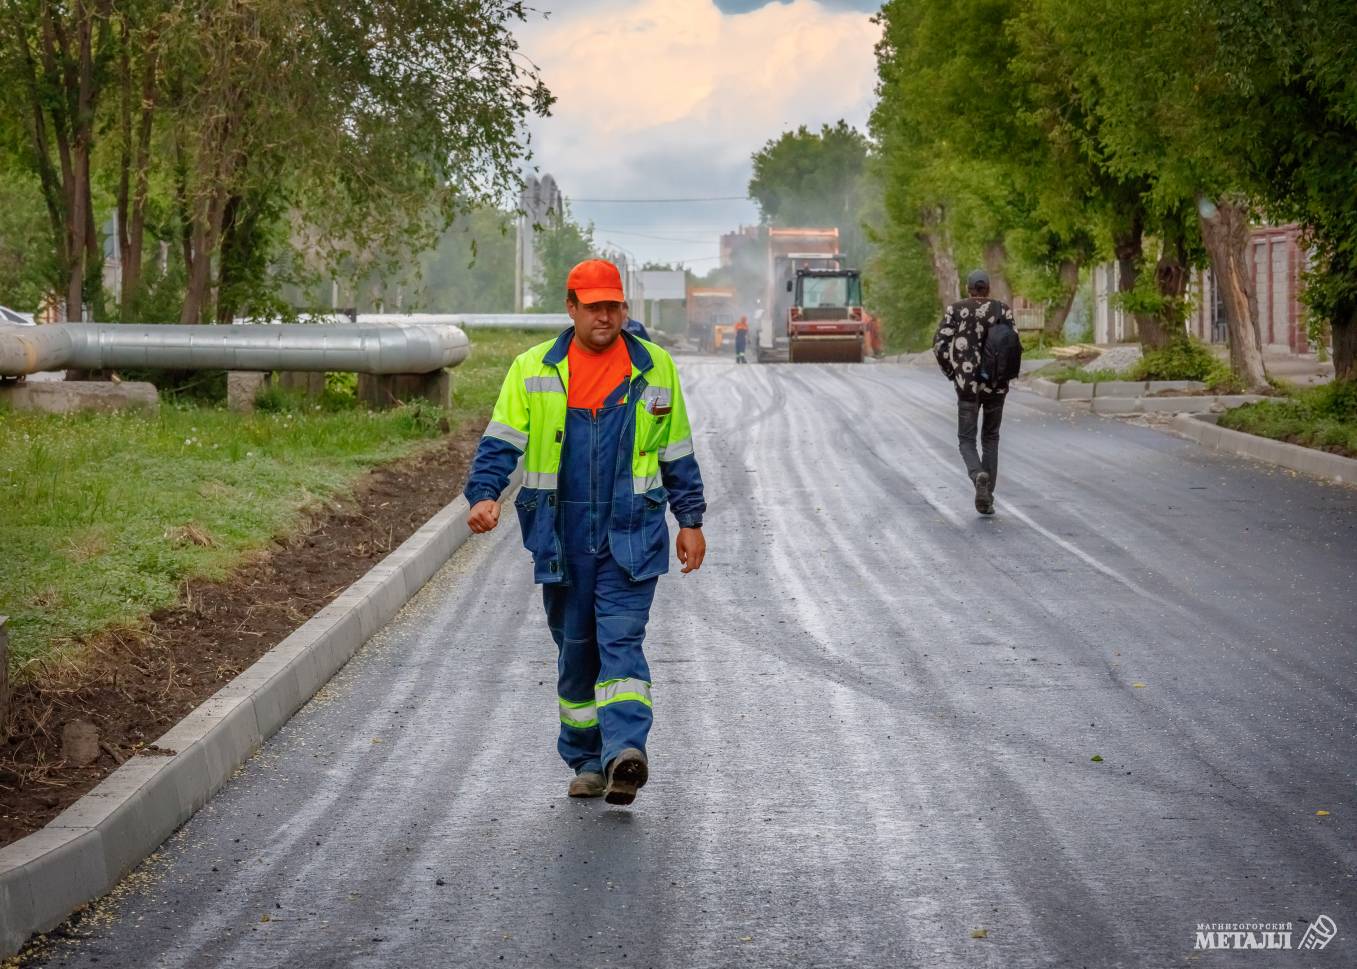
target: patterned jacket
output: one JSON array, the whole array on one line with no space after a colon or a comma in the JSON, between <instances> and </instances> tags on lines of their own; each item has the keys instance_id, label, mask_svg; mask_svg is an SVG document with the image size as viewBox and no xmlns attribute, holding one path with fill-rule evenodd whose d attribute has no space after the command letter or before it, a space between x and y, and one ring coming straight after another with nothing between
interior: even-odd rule
<instances>
[{"instance_id":1,"label":"patterned jacket","mask_svg":"<svg viewBox=\"0 0 1357 969\"><path fill-rule=\"evenodd\" d=\"M997 299L970 297L951 304L947 309L934 338L933 351L941 370L954 385L959 397L966 399L975 399L980 396L1000 396L1007 393L1007 385L993 386L977 380L981 354L989 326L1002 319L1011 324L1015 321L1011 308Z\"/></svg>"}]
</instances>

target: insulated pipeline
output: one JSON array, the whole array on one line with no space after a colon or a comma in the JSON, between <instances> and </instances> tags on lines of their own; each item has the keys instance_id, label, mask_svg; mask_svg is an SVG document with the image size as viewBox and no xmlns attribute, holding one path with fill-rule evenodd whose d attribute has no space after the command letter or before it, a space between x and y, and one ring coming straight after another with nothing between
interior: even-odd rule
<instances>
[{"instance_id":1,"label":"insulated pipeline","mask_svg":"<svg viewBox=\"0 0 1357 969\"><path fill-rule=\"evenodd\" d=\"M342 371L375 374L427 373L460 364L469 355L469 341L462 329L448 324L386 325L237 324L233 325L170 325L66 323L33 327L0 325L0 376L18 376L47 370L125 368L170 369L221 369L241 371Z\"/></svg>"}]
</instances>

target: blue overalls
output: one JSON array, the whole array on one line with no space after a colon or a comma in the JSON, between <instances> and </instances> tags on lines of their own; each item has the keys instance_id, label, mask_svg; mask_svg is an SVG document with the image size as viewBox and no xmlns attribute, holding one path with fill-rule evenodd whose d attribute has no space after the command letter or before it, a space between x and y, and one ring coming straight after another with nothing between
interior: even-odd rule
<instances>
[{"instance_id":1,"label":"blue overalls","mask_svg":"<svg viewBox=\"0 0 1357 969\"><path fill-rule=\"evenodd\" d=\"M567 579L562 583L542 585L548 624L558 648L558 693L563 717L557 748L562 757L576 772L600 772L625 747L644 751L651 723L650 674L642 647L658 577L633 582L611 554L608 538L614 489L631 486L631 449L635 420L625 398L629 385L625 380L609 397L596 415L589 409L569 408L559 473L558 514Z\"/></svg>"}]
</instances>

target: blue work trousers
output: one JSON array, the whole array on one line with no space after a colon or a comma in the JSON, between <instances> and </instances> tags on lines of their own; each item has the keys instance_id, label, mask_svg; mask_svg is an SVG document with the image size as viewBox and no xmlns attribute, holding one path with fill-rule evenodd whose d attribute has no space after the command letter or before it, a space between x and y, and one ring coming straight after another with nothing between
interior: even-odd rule
<instances>
[{"instance_id":1,"label":"blue work trousers","mask_svg":"<svg viewBox=\"0 0 1357 969\"><path fill-rule=\"evenodd\" d=\"M568 559L569 584L543 585L543 595L549 628L558 647L558 695L562 709L558 751L567 764L578 773L586 771L599 772L622 750L631 746L644 752L652 718L649 693L650 672L643 650L644 637L658 577L634 583L609 553Z\"/></svg>"},{"instance_id":2,"label":"blue work trousers","mask_svg":"<svg viewBox=\"0 0 1357 969\"><path fill-rule=\"evenodd\" d=\"M612 499L617 488L631 489L630 436L626 433L635 417L625 402L625 382L597 413L573 407L568 412L560 474L559 523L566 567L566 582L542 585L549 628L558 647L558 695L561 719L558 751L575 772L600 772L623 748L644 750L651 723L650 673L642 648L657 577L635 583L612 556L609 541Z\"/></svg>"}]
</instances>

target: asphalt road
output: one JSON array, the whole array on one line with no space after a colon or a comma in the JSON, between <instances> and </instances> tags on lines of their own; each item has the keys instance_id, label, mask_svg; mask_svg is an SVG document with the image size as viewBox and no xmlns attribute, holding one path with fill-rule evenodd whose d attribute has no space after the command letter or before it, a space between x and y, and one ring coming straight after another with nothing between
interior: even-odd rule
<instances>
[{"instance_id":1,"label":"asphalt road","mask_svg":"<svg viewBox=\"0 0 1357 969\"><path fill-rule=\"evenodd\" d=\"M936 374L894 365L737 367L709 360L681 360L709 496L707 564L699 574L662 579L648 644L657 694L651 782L631 809L566 801L567 773L555 755L554 656L515 523L474 541L160 853L34 965L94 967L795 966L869 967L1357 966L1355 753L1357 749L1357 492L1219 456L1158 430L1063 412L1031 395L1015 394L1006 413L997 517L977 517L956 450L951 392ZM1324 952L1192 952L1198 922L1293 922L1294 942L1321 913L1340 930Z\"/></svg>"}]
</instances>

